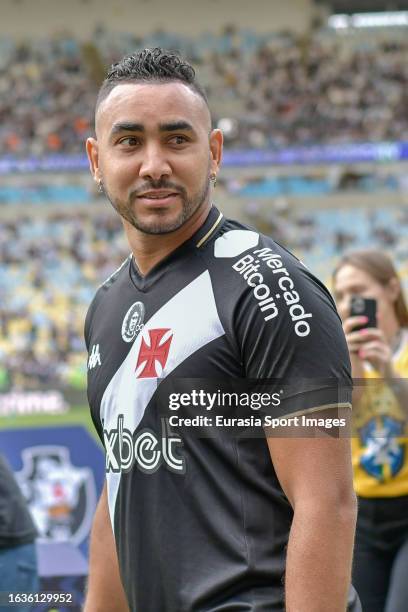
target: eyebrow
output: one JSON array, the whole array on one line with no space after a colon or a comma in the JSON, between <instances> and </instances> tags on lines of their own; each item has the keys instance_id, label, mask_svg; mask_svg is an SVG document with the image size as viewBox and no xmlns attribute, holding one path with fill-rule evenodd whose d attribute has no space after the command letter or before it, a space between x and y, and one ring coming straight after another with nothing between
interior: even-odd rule
<instances>
[{"instance_id":1,"label":"eyebrow","mask_svg":"<svg viewBox=\"0 0 408 612\"><path fill-rule=\"evenodd\" d=\"M122 122L114 124L111 131L111 135L123 132L145 132L145 128L143 124L139 123L127 122ZM187 131L195 131L192 125L185 121L181 120L162 124L159 124L159 132L168 132L180 130Z\"/></svg>"},{"instance_id":2,"label":"eyebrow","mask_svg":"<svg viewBox=\"0 0 408 612\"><path fill-rule=\"evenodd\" d=\"M159 127L159 131L164 132L181 130L194 131L193 126L187 122L182 120L181 121L169 122L170 123L160 124Z\"/></svg>"}]
</instances>

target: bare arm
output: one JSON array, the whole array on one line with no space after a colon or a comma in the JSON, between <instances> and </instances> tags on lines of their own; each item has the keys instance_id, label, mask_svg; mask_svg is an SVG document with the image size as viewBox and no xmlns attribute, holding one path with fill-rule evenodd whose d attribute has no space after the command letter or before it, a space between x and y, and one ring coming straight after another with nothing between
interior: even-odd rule
<instances>
[{"instance_id":1,"label":"bare arm","mask_svg":"<svg viewBox=\"0 0 408 612\"><path fill-rule=\"evenodd\" d=\"M287 612L345 612L351 573L352 556L357 508L352 483L350 440L346 438L335 439L330 437L302 438L269 437L268 444L275 470L282 486L294 510L294 517L290 533L286 565L285 587Z\"/></svg>"},{"instance_id":2,"label":"bare arm","mask_svg":"<svg viewBox=\"0 0 408 612\"><path fill-rule=\"evenodd\" d=\"M90 564L88 588L84 612L130 612L127 603L120 577L116 549L109 514L107 498L106 481L96 510L91 534L90 549Z\"/></svg>"}]
</instances>

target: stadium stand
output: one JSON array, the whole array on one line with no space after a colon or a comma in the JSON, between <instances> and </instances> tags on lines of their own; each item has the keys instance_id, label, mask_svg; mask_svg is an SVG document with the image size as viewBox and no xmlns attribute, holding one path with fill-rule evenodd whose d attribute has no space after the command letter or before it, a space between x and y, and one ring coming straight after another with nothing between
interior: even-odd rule
<instances>
[{"instance_id":1,"label":"stadium stand","mask_svg":"<svg viewBox=\"0 0 408 612\"><path fill-rule=\"evenodd\" d=\"M5 388L40 386L56 380L62 385L85 386L86 359L82 337L83 316L96 287L118 266L128 253L119 222L102 201L87 173L8 173L8 161L20 158L25 164L50 154L72 156L83 154L85 136L92 132L92 117L96 91L106 66L136 48L158 45L177 49L193 60L208 91L215 123L223 128L227 150L277 149L283 146L408 140L407 90L408 43L401 37L338 37L321 30L310 37L227 27L217 34L209 32L193 37L162 31L141 35L114 33L101 25L86 43L67 33L21 42L2 36L0 44L0 138L2 183L0 187L1 220L0 225L0 384ZM276 168L260 167L223 170L217 189L216 202L229 213L246 220L294 250L314 272L327 281L336 258L346 246L377 246L392 250L406 283L408 243L406 236L407 216L404 210L408 189L403 164L335 165Z\"/></svg>"},{"instance_id":2,"label":"stadium stand","mask_svg":"<svg viewBox=\"0 0 408 612\"><path fill-rule=\"evenodd\" d=\"M96 288L128 255L120 221L106 206L90 201L88 207L39 209L38 215L23 213L0 222L0 327L0 354L3 372L0 378L4 386L18 387L44 385L58 380L61 385L85 385L86 360L82 335L85 312ZM262 190L262 197L257 197L257 190L250 192L254 184L250 179L237 190L237 182L224 180L217 193L216 201L223 209L230 198L237 213L261 230L291 249L319 276L327 282L336 259L346 247L374 245L390 251L399 265L404 284L408 282L408 216L403 207L375 208L327 208L290 206L284 197L276 197L276 189ZM295 177L287 181L301 181Z\"/></svg>"},{"instance_id":3,"label":"stadium stand","mask_svg":"<svg viewBox=\"0 0 408 612\"><path fill-rule=\"evenodd\" d=\"M130 34L118 36L102 28L95 32L91 42L85 45L71 36L65 35L18 44L12 40L2 39L0 47L0 148L7 154L17 156L83 152L83 140L92 128L92 117L96 91L106 66L135 49L157 45L177 49L195 62L208 93L216 123L221 122L225 132L227 147L277 147L297 144L408 140L407 96L408 86L408 43L402 39L393 41L342 39L317 34L309 39L291 34L262 34L230 27L218 35L205 34L193 39L161 32L139 38Z\"/></svg>"},{"instance_id":4,"label":"stadium stand","mask_svg":"<svg viewBox=\"0 0 408 612\"><path fill-rule=\"evenodd\" d=\"M24 387L31 381L45 385L58 380L66 384L75 384L78 375L83 385L86 362L84 354L83 331L84 313L93 296L94 290L128 254L123 241L120 222L110 214L91 218L83 213L53 213L44 217L20 216L16 219L0 223L0 292L1 296L0 321L1 328L0 345L1 361L8 374L3 374L3 385L10 384L14 387Z\"/></svg>"}]
</instances>

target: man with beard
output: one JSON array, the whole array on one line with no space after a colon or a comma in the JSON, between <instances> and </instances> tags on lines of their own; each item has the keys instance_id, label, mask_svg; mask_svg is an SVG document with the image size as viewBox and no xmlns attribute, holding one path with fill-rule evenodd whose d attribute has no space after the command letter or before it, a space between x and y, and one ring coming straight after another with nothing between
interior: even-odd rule
<instances>
[{"instance_id":1,"label":"man with beard","mask_svg":"<svg viewBox=\"0 0 408 612\"><path fill-rule=\"evenodd\" d=\"M298 260L271 239L226 218L211 204L211 183L216 181L222 155L222 133L212 128L208 102L191 66L176 55L157 49L146 49L115 64L102 84L97 101L94 137L86 141L92 175L121 218L131 250L129 258L98 290L86 317L85 336L90 358L88 365L88 393L93 421L106 450L106 482L95 516L90 549L90 576L85 612L127 610L147 612L269 612L273 610L345 612L349 584L356 511L352 482L349 440L338 437L236 437L214 427L210 436L169 426L169 413L162 410L175 388L200 395L191 378L206 381L304 377L310 382L303 393L287 393L276 416L301 415L324 408L330 417L350 411L350 365L341 325L329 294ZM343 398L338 397L338 384L348 388Z\"/></svg>"}]
</instances>

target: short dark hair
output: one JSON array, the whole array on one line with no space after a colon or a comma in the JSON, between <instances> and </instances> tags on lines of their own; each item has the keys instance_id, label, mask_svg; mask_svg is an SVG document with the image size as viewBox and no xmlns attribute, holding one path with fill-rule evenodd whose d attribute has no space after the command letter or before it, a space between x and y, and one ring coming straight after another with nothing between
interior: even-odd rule
<instances>
[{"instance_id":1,"label":"short dark hair","mask_svg":"<svg viewBox=\"0 0 408 612\"><path fill-rule=\"evenodd\" d=\"M118 84L124 83L141 82L164 83L178 81L185 84L202 98L208 106L208 101L204 88L196 81L196 74L194 68L186 61L179 57L176 53L158 47L151 49L146 49L126 56L116 63L112 65L107 75L100 88L97 99L96 106L96 111L101 103Z\"/></svg>"}]
</instances>

